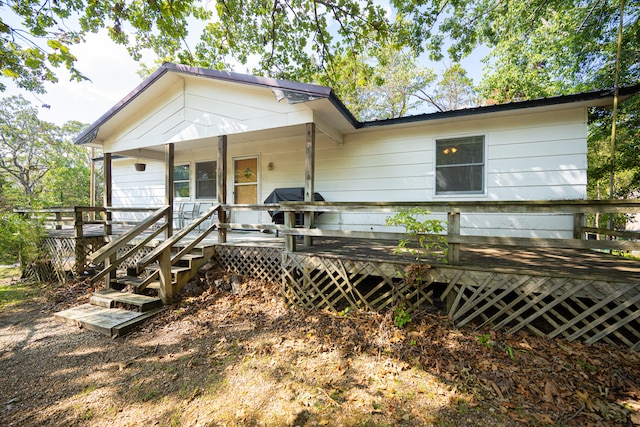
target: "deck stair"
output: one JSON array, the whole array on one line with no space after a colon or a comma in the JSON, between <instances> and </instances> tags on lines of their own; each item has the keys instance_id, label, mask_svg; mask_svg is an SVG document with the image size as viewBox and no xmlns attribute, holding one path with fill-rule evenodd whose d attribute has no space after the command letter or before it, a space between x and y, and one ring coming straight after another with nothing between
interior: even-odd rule
<instances>
[{"instance_id":1,"label":"deck stair","mask_svg":"<svg viewBox=\"0 0 640 427\"><path fill-rule=\"evenodd\" d=\"M179 260L171 260L176 264L171 266L172 285L174 292L178 291L196 275L199 268L208 262L214 253L213 247L202 246L194 249L190 252L180 256ZM111 287L120 290L127 288L136 294L140 294L146 289L158 289L160 284L159 279L159 267L156 262L142 269L140 275L136 275L135 269L130 269L126 275L117 276L111 282Z\"/></svg>"},{"instance_id":2,"label":"deck stair","mask_svg":"<svg viewBox=\"0 0 640 427\"><path fill-rule=\"evenodd\" d=\"M136 263L135 267L127 268L125 275L117 275L120 266L140 248L149 242L151 238L147 237L133 249L129 250L119 259L114 259L113 255L133 238L158 221L166 212L166 207L157 211L126 237L126 242L122 238L111 243L90 256L96 262L109 259L106 268L91 278L93 284L103 277L107 277L108 289L93 293L90 303L54 314L58 318L73 322L87 329L106 334L114 337L122 335L147 319L162 311L164 304L171 302L171 298L195 276L199 268L209 261L215 252L215 248L200 243L204 237L216 228L215 224L210 226L194 239L187 238L189 233L214 214L218 207L213 208L178 233L162 243L149 254ZM161 254L166 253L169 279L164 287L161 282ZM157 291L158 297L141 294L147 289ZM158 229L162 230L166 228L166 224ZM155 236L159 233L155 231L151 236Z\"/></svg>"}]
</instances>

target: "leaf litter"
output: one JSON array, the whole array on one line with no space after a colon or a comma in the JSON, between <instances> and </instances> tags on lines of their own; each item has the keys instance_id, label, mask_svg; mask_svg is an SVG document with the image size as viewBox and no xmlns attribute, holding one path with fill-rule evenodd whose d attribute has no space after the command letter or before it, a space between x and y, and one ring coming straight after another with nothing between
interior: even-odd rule
<instances>
[{"instance_id":1,"label":"leaf litter","mask_svg":"<svg viewBox=\"0 0 640 427\"><path fill-rule=\"evenodd\" d=\"M640 425L640 358L637 352L608 345L544 339L523 331L510 335L488 329L456 328L447 317L428 310L411 314L411 320L402 328L397 327L392 312L376 313L353 310L340 314L291 308L283 302L278 285L246 280L231 293L196 282L181 292L176 303L129 335L115 340L52 320L52 313L84 301L93 288L83 281L70 282L44 295L37 306L19 307L0 314L0 360L5 368L0 380L0 425L89 425L93 426L164 425L206 426L247 425L334 426L581 425Z\"/></svg>"}]
</instances>

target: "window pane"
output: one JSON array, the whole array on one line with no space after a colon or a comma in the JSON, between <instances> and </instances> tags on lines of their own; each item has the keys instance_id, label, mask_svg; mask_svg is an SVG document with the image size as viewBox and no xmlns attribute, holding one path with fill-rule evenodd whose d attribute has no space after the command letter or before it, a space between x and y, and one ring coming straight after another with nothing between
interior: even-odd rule
<instances>
[{"instance_id":1,"label":"window pane","mask_svg":"<svg viewBox=\"0 0 640 427\"><path fill-rule=\"evenodd\" d=\"M234 165L235 175L235 183L253 183L257 182L257 158L246 159L236 160Z\"/></svg>"},{"instance_id":2,"label":"window pane","mask_svg":"<svg viewBox=\"0 0 640 427\"><path fill-rule=\"evenodd\" d=\"M207 162L196 163L196 199L204 198L208 199L212 198L216 198L216 161L209 161Z\"/></svg>"},{"instance_id":3,"label":"window pane","mask_svg":"<svg viewBox=\"0 0 640 427\"><path fill-rule=\"evenodd\" d=\"M189 182L176 182L178 183L174 183L174 197L187 198L190 196Z\"/></svg>"},{"instance_id":4,"label":"window pane","mask_svg":"<svg viewBox=\"0 0 640 427\"><path fill-rule=\"evenodd\" d=\"M471 137L436 140L436 194L449 193L482 193L484 189L484 136L475 136Z\"/></svg>"},{"instance_id":5,"label":"window pane","mask_svg":"<svg viewBox=\"0 0 640 427\"><path fill-rule=\"evenodd\" d=\"M479 193L483 191L483 166L460 166L456 167L439 168L436 175L436 193L459 192L475 192Z\"/></svg>"},{"instance_id":6,"label":"window pane","mask_svg":"<svg viewBox=\"0 0 640 427\"><path fill-rule=\"evenodd\" d=\"M174 181L188 181L190 177L189 176L189 165L179 165L174 167Z\"/></svg>"},{"instance_id":7,"label":"window pane","mask_svg":"<svg viewBox=\"0 0 640 427\"><path fill-rule=\"evenodd\" d=\"M190 197L190 184L189 186L190 178L190 168L188 164L186 165L178 165L174 167L174 197L186 198Z\"/></svg>"},{"instance_id":8,"label":"window pane","mask_svg":"<svg viewBox=\"0 0 640 427\"><path fill-rule=\"evenodd\" d=\"M436 161L438 166L464 164L480 164L484 162L484 137L471 137L469 138L460 138L440 140L436 141Z\"/></svg>"}]
</instances>

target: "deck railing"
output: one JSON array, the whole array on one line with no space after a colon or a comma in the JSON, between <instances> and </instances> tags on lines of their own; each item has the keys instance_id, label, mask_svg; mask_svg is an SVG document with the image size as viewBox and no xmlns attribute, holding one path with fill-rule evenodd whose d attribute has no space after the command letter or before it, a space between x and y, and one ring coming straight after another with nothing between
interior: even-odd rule
<instances>
[{"instance_id":1,"label":"deck railing","mask_svg":"<svg viewBox=\"0 0 640 427\"><path fill-rule=\"evenodd\" d=\"M349 238L398 241L406 237L405 233L380 231L366 231L323 228L332 225L320 223L315 227L294 225L296 215L302 213L306 219L317 213L368 213L392 215L398 212L417 207L434 214L446 215L448 254L448 262L452 265L460 265L460 245L516 246L550 248L594 249L627 251L640 250L640 232L609 229L585 226L587 214L611 215L622 214L630 215L640 213L640 200L559 200L557 201L480 201L456 202L283 202L278 205L235 205L227 204L220 207L228 215L233 211L282 211L285 215L285 225L263 224L244 224L224 223L218 224L219 231L233 228L256 229L277 229L285 236L285 251L296 251L296 236L303 236L307 238L306 243L315 237ZM461 214L510 214L514 215L541 214L573 215L573 238L533 237L516 237L489 235L466 235L461 233ZM588 235L597 237L589 240Z\"/></svg>"},{"instance_id":2,"label":"deck railing","mask_svg":"<svg viewBox=\"0 0 640 427\"><path fill-rule=\"evenodd\" d=\"M67 207L36 209L26 209L20 208L14 209L14 211L30 218L37 219L43 222L45 229L53 230L74 229L74 237L79 238L83 237L85 233L85 226L90 225L102 226L103 235L108 236L113 234L113 226L120 226L129 227L137 225L139 221L135 221L114 219L114 214L121 213L129 214L132 213L140 213L147 214L156 210L157 207L150 208L138 207L98 207L77 206L73 207Z\"/></svg>"}]
</instances>

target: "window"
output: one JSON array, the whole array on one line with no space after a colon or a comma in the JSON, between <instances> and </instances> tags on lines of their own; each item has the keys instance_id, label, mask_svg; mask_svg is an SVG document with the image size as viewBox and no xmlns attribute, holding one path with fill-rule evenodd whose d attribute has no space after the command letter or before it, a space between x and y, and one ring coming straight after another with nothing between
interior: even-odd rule
<instances>
[{"instance_id":1,"label":"window","mask_svg":"<svg viewBox=\"0 0 640 427\"><path fill-rule=\"evenodd\" d=\"M474 136L470 137L445 139L436 140L436 194L478 194L484 192L484 136Z\"/></svg>"},{"instance_id":2,"label":"window","mask_svg":"<svg viewBox=\"0 0 640 427\"><path fill-rule=\"evenodd\" d=\"M190 167L187 163L186 165L176 165L174 168L174 197L179 198L190 198Z\"/></svg>"},{"instance_id":3,"label":"window","mask_svg":"<svg viewBox=\"0 0 640 427\"><path fill-rule=\"evenodd\" d=\"M216 193L217 189L216 176L217 170L216 161L209 161L207 162L202 162L196 163L196 199L214 199L217 197Z\"/></svg>"}]
</instances>

